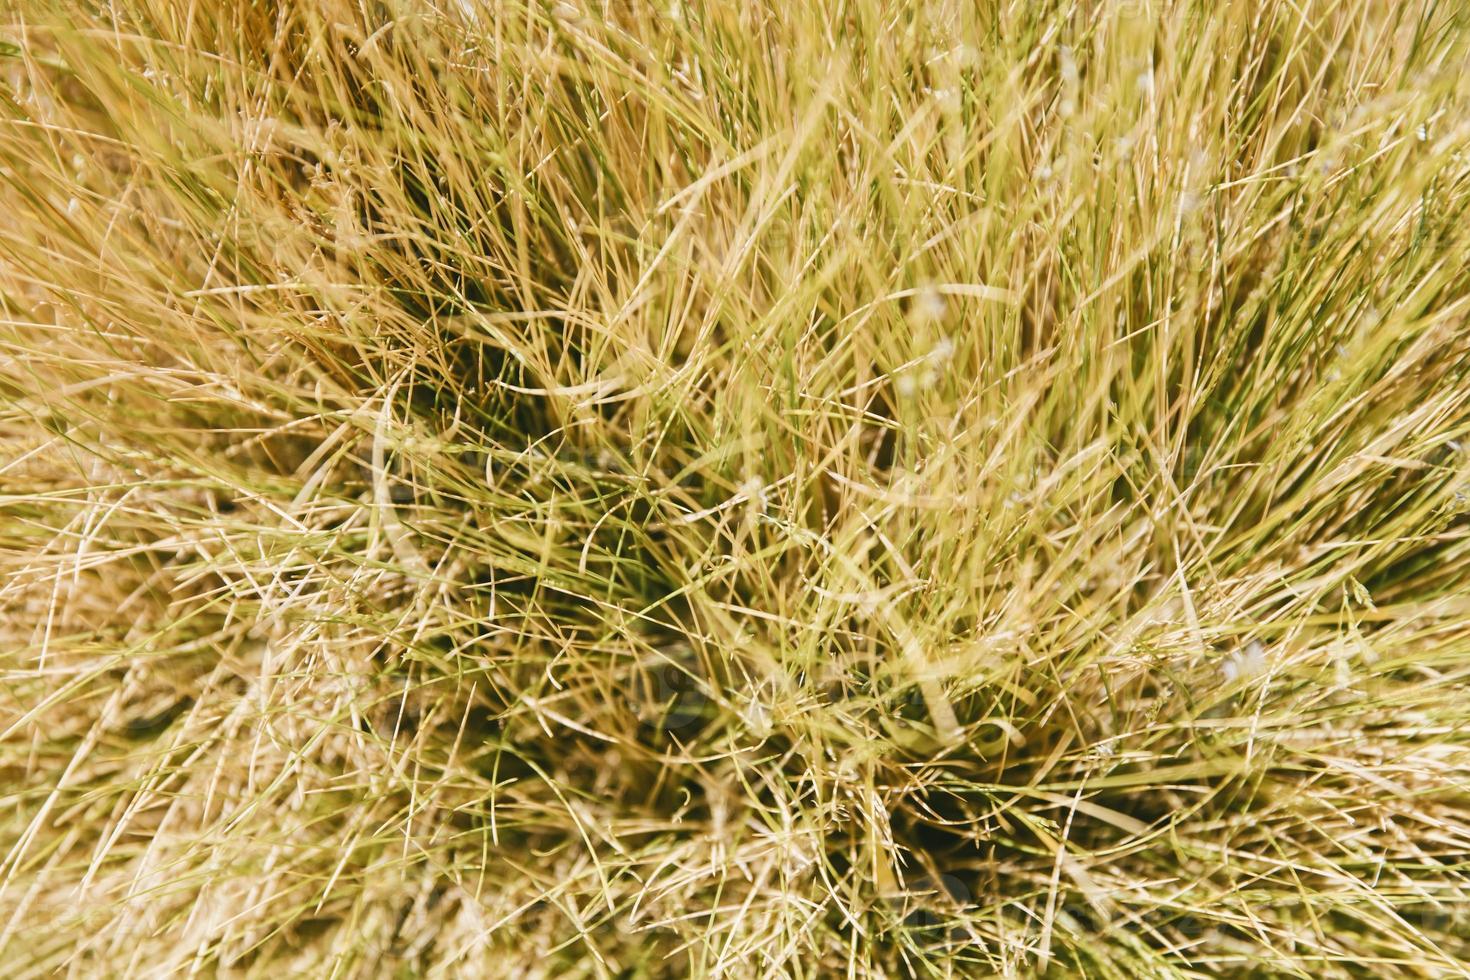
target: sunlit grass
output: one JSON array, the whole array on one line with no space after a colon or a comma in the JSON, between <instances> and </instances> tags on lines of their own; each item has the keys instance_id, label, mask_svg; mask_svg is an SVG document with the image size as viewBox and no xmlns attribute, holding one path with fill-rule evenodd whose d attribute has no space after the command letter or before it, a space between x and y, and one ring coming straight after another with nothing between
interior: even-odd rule
<instances>
[{"instance_id":1,"label":"sunlit grass","mask_svg":"<svg viewBox=\"0 0 1470 980\"><path fill-rule=\"evenodd\" d=\"M0 956L4 976L494 977L1449 976L1470 970L1470 156L1470 12L1436 2L686 2L23 0L0 9Z\"/></svg>"}]
</instances>

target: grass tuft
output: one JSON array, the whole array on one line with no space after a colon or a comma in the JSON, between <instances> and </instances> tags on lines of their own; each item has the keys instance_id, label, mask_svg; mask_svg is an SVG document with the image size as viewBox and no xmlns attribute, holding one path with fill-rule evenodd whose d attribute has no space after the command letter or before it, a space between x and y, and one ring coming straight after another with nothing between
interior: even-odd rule
<instances>
[{"instance_id":1,"label":"grass tuft","mask_svg":"<svg viewBox=\"0 0 1470 980\"><path fill-rule=\"evenodd\" d=\"M1440 977L1470 972L1470 11L1433 0L1134 2L419 0L16 0L0 10L0 966L5 977Z\"/></svg>"}]
</instances>

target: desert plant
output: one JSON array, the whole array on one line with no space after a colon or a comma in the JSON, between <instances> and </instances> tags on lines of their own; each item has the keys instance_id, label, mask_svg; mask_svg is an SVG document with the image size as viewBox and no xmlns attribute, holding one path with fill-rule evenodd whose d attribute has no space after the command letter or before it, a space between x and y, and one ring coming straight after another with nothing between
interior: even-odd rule
<instances>
[{"instance_id":1,"label":"desert plant","mask_svg":"<svg viewBox=\"0 0 1470 980\"><path fill-rule=\"evenodd\" d=\"M0 955L4 975L442 977L1448 976L1470 970L1470 538L1470 158L1470 10L1434 0L1196 2L644 0L11 0L0 12Z\"/></svg>"}]
</instances>

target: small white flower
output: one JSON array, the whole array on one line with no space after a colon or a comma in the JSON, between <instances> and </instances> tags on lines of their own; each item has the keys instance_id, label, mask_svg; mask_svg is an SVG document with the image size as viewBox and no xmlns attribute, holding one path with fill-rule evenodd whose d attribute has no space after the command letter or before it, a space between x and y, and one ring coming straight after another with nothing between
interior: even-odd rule
<instances>
[{"instance_id":1,"label":"small white flower","mask_svg":"<svg viewBox=\"0 0 1470 980\"><path fill-rule=\"evenodd\" d=\"M1035 176L1038 182L1044 183L1050 181L1053 176L1053 170L1051 166L1047 164L1041 164L1035 172Z\"/></svg>"},{"instance_id":2,"label":"small white flower","mask_svg":"<svg viewBox=\"0 0 1470 980\"><path fill-rule=\"evenodd\" d=\"M1060 79L1066 84L1075 85L1079 80L1079 74L1076 61L1071 46L1064 45L1059 48L1058 57Z\"/></svg>"},{"instance_id":3,"label":"small white flower","mask_svg":"<svg viewBox=\"0 0 1470 980\"><path fill-rule=\"evenodd\" d=\"M1155 89L1155 81L1153 72L1150 70L1145 70L1138 75L1135 80L1136 87L1140 93L1146 97L1153 96Z\"/></svg>"},{"instance_id":4,"label":"small white flower","mask_svg":"<svg viewBox=\"0 0 1470 980\"><path fill-rule=\"evenodd\" d=\"M79 199L75 197L70 197L66 206L66 210L69 215L76 215L80 209L80 203Z\"/></svg>"},{"instance_id":5,"label":"small white flower","mask_svg":"<svg viewBox=\"0 0 1470 980\"><path fill-rule=\"evenodd\" d=\"M771 713L768 707L760 700L753 697L742 709L742 717L748 729L762 738L771 732Z\"/></svg>"},{"instance_id":6,"label":"small white flower","mask_svg":"<svg viewBox=\"0 0 1470 980\"><path fill-rule=\"evenodd\" d=\"M1415 133L1416 139L1421 142L1428 140L1428 134L1427 125L1422 124L1417 127Z\"/></svg>"},{"instance_id":7,"label":"small white flower","mask_svg":"<svg viewBox=\"0 0 1470 980\"><path fill-rule=\"evenodd\" d=\"M1222 675L1227 683L1240 679L1249 679L1265 672L1266 664L1264 649L1259 641L1252 640L1246 647L1231 654L1221 664Z\"/></svg>"},{"instance_id":8,"label":"small white flower","mask_svg":"<svg viewBox=\"0 0 1470 980\"><path fill-rule=\"evenodd\" d=\"M948 88L938 88L930 90L931 95L939 105L942 111L949 113L958 112L961 107L961 98L958 91Z\"/></svg>"},{"instance_id":9,"label":"small white flower","mask_svg":"<svg viewBox=\"0 0 1470 980\"><path fill-rule=\"evenodd\" d=\"M741 498L748 501L761 511L765 510L768 502L766 485L760 476L750 476L738 487L738 493Z\"/></svg>"},{"instance_id":10,"label":"small white flower","mask_svg":"<svg viewBox=\"0 0 1470 980\"><path fill-rule=\"evenodd\" d=\"M918 380L911 374L905 373L898 378L895 383L895 387L898 394L904 398L911 398L917 393L918 387Z\"/></svg>"},{"instance_id":11,"label":"small white flower","mask_svg":"<svg viewBox=\"0 0 1470 980\"><path fill-rule=\"evenodd\" d=\"M936 321L943 318L947 307L945 296L934 286L925 286L917 291L911 313L911 319L916 323L927 323Z\"/></svg>"}]
</instances>

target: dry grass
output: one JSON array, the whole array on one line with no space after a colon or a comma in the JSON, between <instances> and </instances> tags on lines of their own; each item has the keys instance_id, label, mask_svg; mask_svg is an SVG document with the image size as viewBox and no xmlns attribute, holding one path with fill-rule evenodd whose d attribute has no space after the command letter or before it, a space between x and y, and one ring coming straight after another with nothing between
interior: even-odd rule
<instances>
[{"instance_id":1,"label":"dry grass","mask_svg":"<svg viewBox=\"0 0 1470 980\"><path fill-rule=\"evenodd\" d=\"M0 963L3 976L440 977L1450 976L1470 972L1470 156L1470 10L1455 1L1012 2L519 0L10 0L0 11Z\"/></svg>"}]
</instances>

